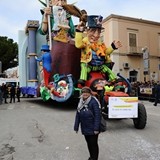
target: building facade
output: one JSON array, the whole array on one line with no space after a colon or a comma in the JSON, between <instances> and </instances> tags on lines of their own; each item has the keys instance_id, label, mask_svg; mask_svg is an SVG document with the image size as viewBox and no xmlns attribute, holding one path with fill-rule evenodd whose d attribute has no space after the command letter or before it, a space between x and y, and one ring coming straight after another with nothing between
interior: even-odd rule
<instances>
[{"instance_id":1,"label":"building facade","mask_svg":"<svg viewBox=\"0 0 160 160\"><path fill-rule=\"evenodd\" d=\"M119 40L122 42L122 46L120 49L116 50L111 54L111 58L114 63L115 61L115 64L113 68L113 72L122 74L125 77L130 78L131 81L149 81L153 80L157 81L160 80L160 27L160 23L146 20L128 17L117 15L111 14L111 15L105 18L103 22L103 27L105 28L101 35L101 38L108 47L111 44L113 40ZM145 55L141 49L145 47L147 47L148 56L147 59L143 56Z\"/></svg>"}]
</instances>

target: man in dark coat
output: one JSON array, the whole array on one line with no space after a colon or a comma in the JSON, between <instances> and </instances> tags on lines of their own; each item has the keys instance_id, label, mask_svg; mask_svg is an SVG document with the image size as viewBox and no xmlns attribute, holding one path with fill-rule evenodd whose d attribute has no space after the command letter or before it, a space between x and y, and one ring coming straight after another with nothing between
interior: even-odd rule
<instances>
[{"instance_id":1,"label":"man in dark coat","mask_svg":"<svg viewBox=\"0 0 160 160\"><path fill-rule=\"evenodd\" d=\"M8 89L8 88L7 84L4 84L4 91L3 95L5 102L3 103L9 103L7 101Z\"/></svg>"},{"instance_id":2,"label":"man in dark coat","mask_svg":"<svg viewBox=\"0 0 160 160\"><path fill-rule=\"evenodd\" d=\"M157 106L157 104L160 98L160 83L158 83L155 89L155 95L156 93L155 100L154 106Z\"/></svg>"},{"instance_id":3,"label":"man in dark coat","mask_svg":"<svg viewBox=\"0 0 160 160\"><path fill-rule=\"evenodd\" d=\"M19 86L17 86L17 91L16 96L17 94L17 99L18 101L16 102L20 102L20 98L21 88L20 90Z\"/></svg>"},{"instance_id":4,"label":"man in dark coat","mask_svg":"<svg viewBox=\"0 0 160 160\"><path fill-rule=\"evenodd\" d=\"M14 103L15 103L15 87L13 83L12 86L10 90L10 103L12 103L12 98Z\"/></svg>"}]
</instances>

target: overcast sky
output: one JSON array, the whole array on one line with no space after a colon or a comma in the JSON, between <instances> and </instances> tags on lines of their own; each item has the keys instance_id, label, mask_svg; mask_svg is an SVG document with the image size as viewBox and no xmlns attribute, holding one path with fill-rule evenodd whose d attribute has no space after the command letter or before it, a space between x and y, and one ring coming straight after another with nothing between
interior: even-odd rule
<instances>
[{"instance_id":1,"label":"overcast sky","mask_svg":"<svg viewBox=\"0 0 160 160\"><path fill-rule=\"evenodd\" d=\"M76 2L76 6L81 9L85 9L88 13L88 15L101 15L105 18L111 14L114 14L136 18L140 18L153 21L160 22L160 13L159 9L160 5L160 0L106 0L67 0L69 5L70 4ZM41 21L41 16L40 9L44 6L37 0L1 0L0 11L0 36L8 36L6 37L11 38L16 42L18 42L18 30L24 30L26 24L28 20L37 20ZM74 22L75 23L79 22L77 18L73 18ZM44 1L45 3L45 0L41 0Z\"/></svg>"}]
</instances>

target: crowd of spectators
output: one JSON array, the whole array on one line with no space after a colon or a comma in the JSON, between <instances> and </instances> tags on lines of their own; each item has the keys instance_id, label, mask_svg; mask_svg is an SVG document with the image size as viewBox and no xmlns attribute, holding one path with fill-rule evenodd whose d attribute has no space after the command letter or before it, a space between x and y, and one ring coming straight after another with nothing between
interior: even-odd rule
<instances>
[{"instance_id":1,"label":"crowd of spectators","mask_svg":"<svg viewBox=\"0 0 160 160\"><path fill-rule=\"evenodd\" d=\"M156 81L152 80L153 81L150 81L142 82L143 81L139 82L141 81L131 82L131 86L133 87L137 87L150 88L155 88L159 82L160 81Z\"/></svg>"},{"instance_id":2,"label":"crowd of spectators","mask_svg":"<svg viewBox=\"0 0 160 160\"><path fill-rule=\"evenodd\" d=\"M160 84L160 83L159 81L155 81L153 80L151 81L141 82L139 81L135 82L131 82L132 90L130 94L130 96L138 96L140 100L141 99L144 99L154 102L154 101L156 97L156 93L157 95L156 91L157 85ZM141 91L142 87L143 89L145 88L149 88L150 90L151 91L147 93L147 92L142 93Z\"/></svg>"}]
</instances>

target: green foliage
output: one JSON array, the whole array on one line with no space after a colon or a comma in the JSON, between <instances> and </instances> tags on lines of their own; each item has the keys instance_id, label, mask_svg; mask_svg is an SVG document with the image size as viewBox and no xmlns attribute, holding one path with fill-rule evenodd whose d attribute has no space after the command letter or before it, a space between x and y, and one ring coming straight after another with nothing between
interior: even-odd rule
<instances>
[{"instance_id":1,"label":"green foliage","mask_svg":"<svg viewBox=\"0 0 160 160\"><path fill-rule=\"evenodd\" d=\"M16 42L14 43L13 39L9 39L6 37L1 37L0 35L0 60L2 63L2 73L5 69L6 70L9 68L16 67L18 64L18 44ZM17 59L17 61L14 60Z\"/></svg>"}]
</instances>

